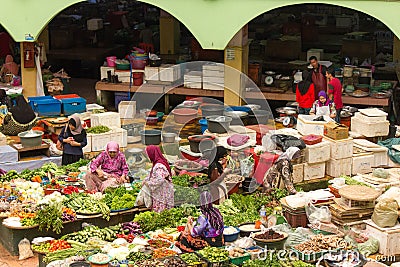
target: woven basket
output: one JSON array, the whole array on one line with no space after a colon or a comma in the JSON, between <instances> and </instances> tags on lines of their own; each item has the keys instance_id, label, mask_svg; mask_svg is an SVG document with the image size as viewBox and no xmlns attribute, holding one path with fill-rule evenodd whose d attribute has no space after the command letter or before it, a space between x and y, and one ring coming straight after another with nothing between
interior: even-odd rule
<instances>
[{"instance_id":1,"label":"woven basket","mask_svg":"<svg viewBox=\"0 0 400 267\"><path fill-rule=\"evenodd\" d=\"M374 189L367 186L357 185L349 185L339 189L339 193L342 197L350 200L359 201L372 201L378 198L381 193L378 191Z\"/></svg>"}]
</instances>

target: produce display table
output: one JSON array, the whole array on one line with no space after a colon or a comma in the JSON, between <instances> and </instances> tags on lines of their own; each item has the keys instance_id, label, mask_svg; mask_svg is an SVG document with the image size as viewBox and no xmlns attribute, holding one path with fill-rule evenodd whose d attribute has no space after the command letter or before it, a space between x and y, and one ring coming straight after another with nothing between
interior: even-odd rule
<instances>
[{"instance_id":1,"label":"produce display table","mask_svg":"<svg viewBox=\"0 0 400 267\"><path fill-rule=\"evenodd\" d=\"M21 160L21 158L34 155L35 156L40 155L44 155L48 157L50 157L50 149L49 151L50 146L46 143L42 143L41 146L28 147L24 147L20 144L15 144L11 145L12 147L18 151L18 160Z\"/></svg>"},{"instance_id":2,"label":"produce display table","mask_svg":"<svg viewBox=\"0 0 400 267\"><path fill-rule=\"evenodd\" d=\"M39 231L38 226L34 227L20 228L17 229L8 227L2 224L4 219L0 219L0 241L3 246L8 250L11 255L18 255L18 244L23 238L27 238L31 241L34 238L44 236L50 236L56 238L58 238L66 234L76 232L81 230L83 221L84 222L95 225L101 227L106 227L111 225L115 225L123 222L127 222L133 220L134 216L138 213L149 210L145 208L137 208L124 212L110 213L110 220L108 221L100 217L94 216L86 216L85 219L78 219L73 222L64 223L64 227L59 235L51 231Z\"/></svg>"}]
</instances>

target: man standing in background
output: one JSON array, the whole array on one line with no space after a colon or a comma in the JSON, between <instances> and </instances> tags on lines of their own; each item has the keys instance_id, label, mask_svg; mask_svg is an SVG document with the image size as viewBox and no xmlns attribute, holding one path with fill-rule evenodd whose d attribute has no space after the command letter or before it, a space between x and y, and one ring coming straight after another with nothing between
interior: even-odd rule
<instances>
[{"instance_id":1,"label":"man standing in background","mask_svg":"<svg viewBox=\"0 0 400 267\"><path fill-rule=\"evenodd\" d=\"M318 95L320 91L327 91L327 81L326 76L327 68L324 66L319 64L317 57L313 56L309 57L309 61L312 67L312 81L314 85L315 89L315 92L314 97L316 101L318 99Z\"/></svg>"}]
</instances>

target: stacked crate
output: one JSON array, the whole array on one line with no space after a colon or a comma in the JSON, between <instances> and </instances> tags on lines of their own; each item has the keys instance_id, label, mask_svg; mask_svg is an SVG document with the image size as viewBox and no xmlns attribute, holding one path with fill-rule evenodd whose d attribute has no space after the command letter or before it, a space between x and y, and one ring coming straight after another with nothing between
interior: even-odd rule
<instances>
[{"instance_id":1,"label":"stacked crate","mask_svg":"<svg viewBox=\"0 0 400 267\"><path fill-rule=\"evenodd\" d=\"M364 136L369 137L383 136L387 136L389 132L389 121L385 118L387 118L387 113L375 108L370 108L368 109L360 109L359 112L356 112L354 117L351 118L351 130Z\"/></svg>"},{"instance_id":2,"label":"stacked crate","mask_svg":"<svg viewBox=\"0 0 400 267\"><path fill-rule=\"evenodd\" d=\"M341 175L351 175L352 169L353 144L353 139L349 138L340 140L334 140L325 136L324 139L326 141L330 144L330 158L327 162L326 167L326 174L333 177L338 177Z\"/></svg>"},{"instance_id":3,"label":"stacked crate","mask_svg":"<svg viewBox=\"0 0 400 267\"><path fill-rule=\"evenodd\" d=\"M323 141L316 144L310 145L306 145L305 153L304 174L304 181L319 179L325 177L325 173L326 163L330 158L331 154L330 153L330 143L327 141Z\"/></svg>"},{"instance_id":4,"label":"stacked crate","mask_svg":"<svg viewBox=\"0 0 400 267\"><path fill-rule=\"evenodd\" d=\"M184 86L188 88L202 89L202 72L200 71L191 71L184 75Z\"/></svg>"},{"instance_id":5,"label":"stacked crate","mask_svg":"<svg viewBox=\"0 0 400 267\"><path fill-rule=\"evenodd\" d=\"M224 90L224 64L214 63L216 64L207 64L203 65L202 69L203 83L203 89L212 90Z\"/></svg>"}]
</instances>

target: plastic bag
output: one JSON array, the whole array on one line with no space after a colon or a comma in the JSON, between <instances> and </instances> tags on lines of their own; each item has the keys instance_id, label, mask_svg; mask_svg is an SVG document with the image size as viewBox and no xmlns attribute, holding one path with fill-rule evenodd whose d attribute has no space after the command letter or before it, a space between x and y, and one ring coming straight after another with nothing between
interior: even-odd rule
<instances>
[{"instance_id":1,"label":"plastic bag","mask_svg":"<svg viewBox=\"0 0 400 267\"><path fill-rule=\"evenodd\" d=\"M151 208L152 206L151 192L149 187L146 185L144 185L140 191L137 197L135 202L135 206L146 206L146 208Z\"/></svg>"},{"instance_id":2,"label":"plastic bag","mask_svg":"<svg viewBox=\"0 0 400 267\"><path fill-rule=\"evenodd\" d=\"M34 256L32 251L30 243L28 239L25 238L21 240L18 245L19 253L19 260L22 260L27 259Z\"/></svg>"},{"instance_id":3,"label":"plastic bag","mask_svg":"<svg viewBox=\"0 0 400 267\"><path fill-rule=\"evenodd\" d=\"M276 150L277 147L276 146L275 142L271 140L272 134L270 133L266 133L262 138L262 145L265 150L265 151L270 152Z\"/></svg>"},{"instance_id":4,"label":"plastic bag","mask_svg":"<svg viewBox=\"0 0 400 267\"><path fill-rule=\"evenodd\" d=\"M311 235L310 230L305 228L300 227L296 228L297 229L289 234L287 239L284 245L286 249L288 249L296 246L297 245L301 244L309 240L309 238Z\"/></svg>"},{"instance_id":5,"label":"plastic bag","mask_svg":"<svg viewBox=\"0 0 400 267\"><path fill-rule=\"evenodd\" d=\"M304 141L296 137L288 135L277 134L271 136L272 141L279 147L281 147L283 151L285 151L290 147L299 147L297 148L302 149L306 148Z\"/></svg>"},{"instance_id":6,"label":"plastic bag","mask_svg":"<svg viewBox=\"0 0 400 267\"><path fill-rule=\"evenodd\" d=\"M375 206L374 211L372 216L372 220L377 226L382 227L393 227L397 223L398 215L398 209L399 207L397 201L393 199L383 199Z\"/></svg>"},{"instance_id":7,"label":"plastic bag","mask_svg":"<svg viewBox=\"0 0 400 267\"><path fill-rule=\"evenodd\" d=\"M241 175L244 177L251 177L251 175L254 169L254 159L251 157L253 156L250 156L245 158L241 160L240 159L240 163Z\"/></svg>"},{"instance_id":8,"label":"plastic bag","mask_svg":"<svg viewBox=\"0 0 400 267\"><path fill-rule=\"evenodd\" d=\"M395 199L397 202L399 206L400 204L400 188L398 187L390 187L387 191L380 196L378 197L377 201L379 202L384 199Z\"/></svg>"},{"instance_id":9,"label":"plastic bag","mask_svg":"<svg viewBox=\"0 0 400 267\"><path fill-rule=\"evenodd\" d=\"M319 222L327 223L331 223L331 213L328 207L326 206L318 207L314 206L310 201L306 206L305 208L308 219L311 224Z\"/></svg>"},{"instance_id":10,"label":"plastic bag","mask_svg":"<svg viewBox=\"0 0 400 267\"><path fill-rule=\"evenodd\" d=\"M362 255L368 256L377 253L379 249L379 242L378 240L373 238L369 238L366 242L358 244L357 248Z\"/></svg>"}]
</instances>

